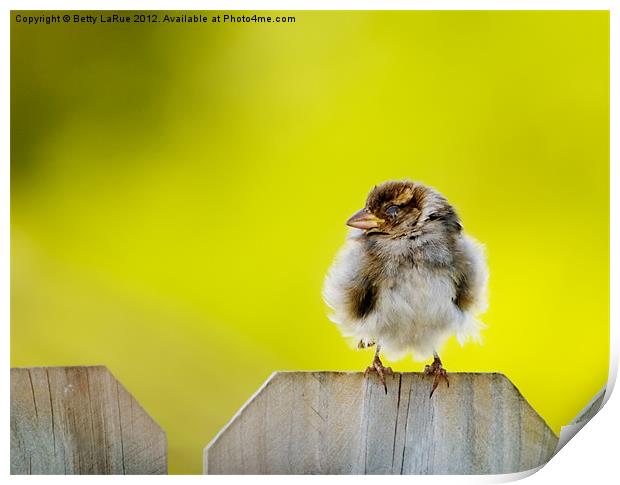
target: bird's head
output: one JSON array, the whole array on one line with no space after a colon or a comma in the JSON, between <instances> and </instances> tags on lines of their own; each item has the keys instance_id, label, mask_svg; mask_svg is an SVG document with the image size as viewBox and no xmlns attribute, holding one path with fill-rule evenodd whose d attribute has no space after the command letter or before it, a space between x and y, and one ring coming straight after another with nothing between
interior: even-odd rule
<instances>
[{"instance_id":1,"label":"bird's head","mask_svg":"<svg viewBox=\"0 0 620 485\"><path fill-rule=\"evenodd\" d=\"M414 237L432 232L460 231L461 227L458 217L453 208L444 197L433 189L420 183L405 180L403 181L389 181L374 187L368 195L365 207L349 218L346 224L351 227L363 230L367 234L384 235L390 237Z\"/></svg>"}]
</instances>

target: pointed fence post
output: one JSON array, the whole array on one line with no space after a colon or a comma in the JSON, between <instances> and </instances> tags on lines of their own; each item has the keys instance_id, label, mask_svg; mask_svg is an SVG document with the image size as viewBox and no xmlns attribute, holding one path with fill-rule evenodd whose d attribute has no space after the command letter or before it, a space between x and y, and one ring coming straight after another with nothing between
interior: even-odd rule
<instances>
[{"instance_id":1,"label":"pointed fence post","mask_svg":"<svg viewBox=\"0 0 620 485\"><path fill-rule=\"evenodd\" d=\"M103 366L88 367L40 367L11 369L11 474L165 474L167 470L167 446L165 433L109 371Z\"/></svg>"},{"instance_id":2,"label":"pointed fence post","mask_svg":"<svg viewBox=\"0 0 620 485\"><path fill-rule=\"evenodd\" d=\"M449 389L442 383L430 400L431 379L419 373L397 373L388 379L388 394L375 376L365 379L361 373L331 372L276 372L213 440L204 451L204 472L210 474L492 474L524 471L544 465L553 455L558 439L547 425L505 376L495 373L451 373Z\"/></svg>"}]
</instances>

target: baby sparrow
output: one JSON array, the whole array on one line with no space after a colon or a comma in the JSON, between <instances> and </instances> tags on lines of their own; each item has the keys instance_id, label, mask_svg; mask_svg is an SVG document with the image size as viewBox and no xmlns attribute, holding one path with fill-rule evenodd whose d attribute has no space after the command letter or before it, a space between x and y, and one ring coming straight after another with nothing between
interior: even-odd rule
<instances>
[{"instance_id":1,"label":"baby sparrow","mask_svg":"<svg viewBox=\"0 0 620 485\"><path fill-rule=\"evenodd\" d=\"M425 374L434 376L430 398L442 379L449 383L437 351L453 333L462 345L468 337L477 338L481 324L475 317L486 310L487 266L482 246L464 233L458 216L445 197L429 186L405 180L386 182L374 188L367 197L365 207L353 215L345 224L353 228L328 273L323 290L324 299L333 312L329 318L338 325L344 336L359 339L358 347L365 348L377 344L372 364L364 374L376 371L386 391L385 375L393 372L383 365L378 354L383 351L392 357L401 357L408 352L421 361L434 356L433 364L425 366Z\"/></svg>"}]
</instances>

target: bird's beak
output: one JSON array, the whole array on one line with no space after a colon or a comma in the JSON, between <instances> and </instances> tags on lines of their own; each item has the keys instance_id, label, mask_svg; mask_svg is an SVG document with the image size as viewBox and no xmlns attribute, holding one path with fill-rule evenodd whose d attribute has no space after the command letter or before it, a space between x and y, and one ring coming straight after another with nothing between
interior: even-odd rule
<instances>
[{"instance_id":1,"label":"bird's beak","mask_svg":"<svg viewBox=\"0 0 620 485\"><path fill-rule=\"evenodd\" d=\"M354 228L366 230L378 227L379 223L384 222L383 220L377 217L365 208L357 212L347 220L346 225Z\"/></svg>"}]
</instances>

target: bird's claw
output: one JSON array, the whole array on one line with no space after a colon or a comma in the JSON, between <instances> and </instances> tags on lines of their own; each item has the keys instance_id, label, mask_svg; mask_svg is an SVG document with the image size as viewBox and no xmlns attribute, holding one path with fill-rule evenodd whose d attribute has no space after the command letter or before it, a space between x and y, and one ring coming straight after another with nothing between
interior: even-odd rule
<instances>
[{"instance_id":1,"label":"bird's claw","mask_svg":"<svg viewBox=\"0 0 620 485\"><path fill-rule=\"evenodd\" d=\"M436 357L431 365L426 365L424 371L424 375L430 375L434 376L434 379L431 391L429 395L429 399L430 399L438 386L441 380L445 380L447 387L449 387L449 381L447 376L447 372L442 366L441 360Z\"/></svg>"},{"instance_id":2,"label":"bird's claw","mask_svg":"<svg viewBox=\"0 0 620 485\"><path fill-rule=\"evenodd\" d=\"M369 348L375 345L375 342L371 341L367 341L362 339L358 342L357 347L359 349L364 349Z\"/></svg>"},{"instance_id":3,"label":"bird's claw","mask_svg":"<svg viewBox=\"0 0 620 485\"><path fill-rule=\"evenodd\" d=\"M384 388L386 395L387 393L387 386L385 378L386 375L393 375L393 370L389 367L384 367L378 355L375 355L372 364L364 371L364 376L366 379L371 372L376 372Z\"/></svg>"}]
</instances>

